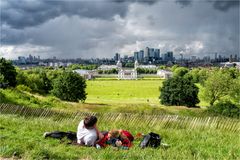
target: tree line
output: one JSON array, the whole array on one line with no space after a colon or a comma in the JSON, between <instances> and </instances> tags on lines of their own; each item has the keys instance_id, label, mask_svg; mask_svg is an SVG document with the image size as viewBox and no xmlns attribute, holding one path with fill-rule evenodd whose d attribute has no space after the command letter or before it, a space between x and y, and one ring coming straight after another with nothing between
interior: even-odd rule
<instances>
[{"instance_id":1,"label":"tree line","mask_svg":"<svg viewBox=\"0 0 240 160\"><path fill-rule=\"evenodd\" d=\"M162 86L160 89L160 94L159 99L161 103L167 106L173 105L178 106L196 107L200 101L198 97L202 97L207 103L208 101L210 107L208 107L209 112L230 116L235 115L239 116L240 112L239 108L240 102L240 71L236 68L196 68L190 69L175 65L168 69L173 71L173 77L164 81ZM13 66L10 61L0 58L0 88L10 87L14 87L19 90L45 95L46 94L51 94L63 100L76 102L80 101L84 102L87 96L86 89L86 80L78 74L72 71L76 67L62 68L55 70L51 68L36 68L29 70L22 70ZM202 95L199 95L199 87L203 89Z\"/></svg>"},{"instance_id":2,"label":"tree line","mask_svg":"<svg viewBox=\"0 0 240 160\"><path fill-rule=\"evenodd\" d=\"M199 103L199 96L201 96L205 101L209 103L208 111L214 113L232 117L240 117L240 73L239 69L233 67L231 68L195 68L191 70L187 68L183 67L179 67L173 66L172 69L173 73L173 77L163 82L163 85L160 89L160 95L159 99L162 104L169 105L183 106L194 107ZM203 89L202 95L199 95L199 87L195 84L199 84Z\"/></svg>"}]
</instances>

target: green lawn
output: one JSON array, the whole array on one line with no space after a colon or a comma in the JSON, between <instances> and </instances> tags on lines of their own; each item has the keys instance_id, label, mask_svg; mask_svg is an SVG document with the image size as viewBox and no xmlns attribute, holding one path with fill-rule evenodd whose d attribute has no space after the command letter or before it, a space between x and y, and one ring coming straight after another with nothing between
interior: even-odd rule
<instances>
[{"instance_id":1,"label":"green lawn","mask_svg":"<svg viewBox=\"0 0 240 160\"><path fill-rule=\"evenodd\" d=\"M141 123L135 124L131 123L126 125L124 119L121 118L115 121L103 121L99 116L99 130L109 130L115 128L122 128L127 129L133 133L134 135L139 132L148 133L150 130L160 134L163 138L163 142L169 144L170 148L166 149L162 148L155 149L149 148L141 150L138 146L141 140L136 140L133 147L128 150L115 150L111 147L104 149L98 150L94 148L74 146L61 143L57 140L51 139L44 139L42 135L46 131L50 131L59 130L66 131L70 130L75 131L79 120L74 120L70 119L61 121L56 121L50 118L45 119L41 118L35 118L25 119L27 118L11 115L0 115L0 130L1 134L0 139L1 143L0 148L0 158L9 158L11 157L25 159L83 159L87 160L96 159L134 159L138 160L143 159L157 159L155 160L164 159L240 159L240 144L238 140L239 136L239 133L233 133L228 131L207 129L174 129L158 126L156 126L145 128L146 124L146 120L143 119Z\"/></svg>"},{"instance_id":2,"label":"green lawn","mask_svg":"<svg viewBox=\"0 0 240 160\"><path fill-rule=\"evenodd\" d=\"M171 114L188 115L199 116L204 115L204 110L197 108L189 108L182 106L173 106L167 107L159 103L159 99L160 93L159 88L162 84L163 80L159 79L151 80L147 79L143 80L109 80L97 79L93 80L87 81L87 85L86 92L88 93L87 98L84 104L80 103L64 102L53 96L44 96L36 94L29 94L31 93L17 91L16 89L12 89L0 90L5 96L5 98L1 98L1 102L26 106L37 107L41 107L57 109L64 110L94 112L123 112L157 114ZM201 100L200 106L206 106L206 102ZM201 87L200 90L201 93Z\"/></svg>"},{"instance_id":3,"label":"green lawn","mask_svg":"<svg viewBox=\"0 0 240 160\"><path fill-rule=\"evenodd\" d=\"M91 81L87 81L87 91L88 95L87 98L86 103L90 102L111 103L132 103L130 104L139 103L148 103L159 104L159 100L158 98L160 94L159 89L159 88L162 84L162 80L118 80L104 81L95 80Z\"/></svg>"}]
</instances>

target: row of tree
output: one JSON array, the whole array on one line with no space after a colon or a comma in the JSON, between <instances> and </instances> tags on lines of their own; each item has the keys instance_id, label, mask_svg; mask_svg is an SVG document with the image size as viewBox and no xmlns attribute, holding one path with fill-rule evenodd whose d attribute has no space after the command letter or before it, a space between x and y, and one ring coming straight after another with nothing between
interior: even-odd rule
<instances>
[{"instance_id":1,"label":"row of tree","mask_svg":"<svg viewBox=\"0 0 240 160\"><path fill-rule=\"evenodd\" d=\"M240 71L235 68L224 68L222 69L216 68L205 70L207 69L201 69L197 68L190 70L186 68L182 67L177 67L172 69L175 75L171 78L163 82L163 86L160 89L161 93L159 98L162 104L168 105L172 105L194 107L200 102L198 97L199 87L195 84L199 83L199 85L203 90L201 97L210 104L209 111L214 112L220 113L226 115L239 117L240 115ZM224 108L224 104L226 107Z\"/></svg>"},{"instance_id":2,"label":"row of tree","mask_svg":"<svg viewBox=\"0 0 240 160\"><path fill-rule=\"evenodd\" d=\"M52 94L62 100L78 102L79 100L84 102L87 95L85 91L86 87L86 83L84 78L83 78L78 74L69 70L55 70L39 68L34 69L30 70L22 70L18 69L16 70L14 66L12 66L11 62L6 60L2 58L0 61L0 84L6 84L10 87L17 87L17 89L23 90L36 93L43 94Z\"/></svg>"}]
</instances>

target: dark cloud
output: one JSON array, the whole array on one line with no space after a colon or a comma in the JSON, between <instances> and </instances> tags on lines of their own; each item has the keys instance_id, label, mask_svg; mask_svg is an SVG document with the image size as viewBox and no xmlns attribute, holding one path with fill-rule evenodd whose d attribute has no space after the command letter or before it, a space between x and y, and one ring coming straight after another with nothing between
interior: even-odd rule
<instances>
[{"instance_id":1,"label":"dark cloud","mask_svg":"<svg viewBox=\"0 0 240 160\"><path fill-rule=\"evenodd\" d=\"M239 5L240 1L238 0L205 0L201 1L195 0L176 0L175 2L179 4L183 7L185 7L190 6L193 2L200 3L198 2L203 3L212 3L214 9L221 11L227 11L232 8L239 7Z\"/></svg>"},{"instance_id":2,"label":"dark cloud","mask_svg":"<svg viewBox=\"0 0 240 160\"><path fill-rule=\"evenodd\" d=\"M224 0L226 1L219 0L215 0L217 1L213 2L213 7L218 10L223 11L228 11L230 8L239 7L239 0Z\"/></svg>"},{"instance_id":3,"label":"dark cloud","mask_svg":"<svg viewBox=\"0 0 240 160\"><path fill-rule=\"evenodd\" d=\"M14 28L18 28L20 29L31 26L35 26L43 23L49 20L57 17L61 15L69 15L67 16L77 15L85 17L100 19L111 19L115 15L125 16L127 9L128 5L124 4L120 5L114 2L106 1L95 1L91 2L83 1L45 1L41 0L37 1L9 0L11 1L4 1L5 5L1 5L1 16L2 24L6 24Z\"/></svg>"},{"instance_id":4,"label":"dark cloud","mask_svg":"<svg viewBox=\"0 0 240 160\"><path fill-rule=\"evenodd\" d=\"M159 1L160 0L109 0L113 2L124 3L135 3L133 2L142 3L145 4L143 3L151 5Z\"/></svg>"},{"instance_id":5,"label":"dark cloud","mask_svg":"<svg viewBox=\"0 0 240 160\"><path fill-rule=\"evenodd\" d=\"M90 1L53 1L41 0L37 1L19 0L3 0L6 5L1 6L2 11L1 16L2 24L7 24L14 28L18 28L20 29L31 26L35 26L43 23L49 20L57 17L61 15L66 15L71 16L76 15L84 17L100 19L112 19L114 15L119 15L124 18L128 10L128 5L135 2L147 4L152 5L158 0L149 0L145 1L137 0L112 0Z\"/></svg>"},{"instance_id":6,"label":"dark cloud","mask_svg":"<svg viewBox=\"0 0 240 160\"><path fill-rule=\"evenodd\" d=\"M122 54L131 54L133 50L142 49L147 46L152 47L159 47L162 53L170 50L174 51L174 55L179 55L179 53L191 55L201 55L211 53L233 54L239 52L239 8L228 4L228 9L226 9L226 4L223 5L225 10L215 9L213 7L217 1L207 1L203 3L198 0L186 1L167 1L163 0L155 1L141 1L133 0L127 1L123 0L85 1L42 1L44 0L29 1L5 0L0 4L1 8L2 17L1 28L1 49L6 57L15 57L12 55L25 55L29 54L36 55L42 52L41 57L47 57L55 55L60 58L75 58L82 57L86 58L95 57L112 57L115 52L119 52Z\"/></svg>"},{"instance_id":7,"label":"dark cloud","mask_svg":"<svg viewBox=\"0 0 240 160\"><path fill-rule=\"evenodd\" d=\"M179 4L183 7L191 5L192 1L193 0L176 0L176 4L177 3Z\"/></svg>"}]
</instances>

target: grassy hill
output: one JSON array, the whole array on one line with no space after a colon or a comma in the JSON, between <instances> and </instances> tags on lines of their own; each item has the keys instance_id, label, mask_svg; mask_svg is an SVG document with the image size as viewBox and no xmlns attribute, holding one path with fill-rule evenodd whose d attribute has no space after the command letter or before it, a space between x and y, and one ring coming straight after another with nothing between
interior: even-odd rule
<instances>
[{"instance_id":1,"label":"grassy hill","mask_svg":"<svg viewBox=\"0 0 240 160\"><path fill-rule=\"evenodd\" d=\"M116 150L110 147L105 149L98 149L86 147L82 147L66 144L66 142L62 143L54 139L44 139L42 135L46 131L52 131L56 130L67 131L71 130L75 132L80 119L55 119L50 117L46 118L40 117L25 117L14 115L7 115L0 114L0 128L1 134L0 138L1 142L0 151L0 157L9 158L9 157L25 159L83 159L87 160L96 159L157 159L155 160L164 159L239 159L240 155L240 143L236 140L239 135L239 131L233 132L227 130L208 127L200 128L192 128L189 126L186 128L175 128L171 127L170 122L167 122L168 125L158 125L156 121L155 125L149 126L146 118L142 118L141 122L135 123L128 117L119 117L102 118L100 115L98 125L100 130L107 130L121 128L131 131L134 135L139 132L143 133L147 133L151 131L158 133L162 136L163 142L171 145L167 150L162 147L155 149L149 148L141 150L138 146L141 140L136 140L133 147L128 150ZM129 120L133 123L125 123ZM160 120L158 124L162 124Z\"/></svg>"}]
</instances>

